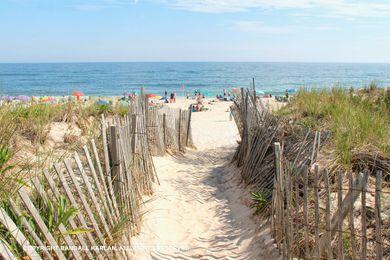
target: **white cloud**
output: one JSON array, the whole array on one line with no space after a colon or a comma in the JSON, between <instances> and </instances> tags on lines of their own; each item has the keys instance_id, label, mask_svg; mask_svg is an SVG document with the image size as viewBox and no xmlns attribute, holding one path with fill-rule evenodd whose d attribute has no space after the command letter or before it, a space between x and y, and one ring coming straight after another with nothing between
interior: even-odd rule
<instances>
[{"instance_id":1,"label":"white cloud","mask_svg":"<svg viewBox=\"0 0 390 260\"><path fill-rule=\"evenodd\" d=\"M195 12L216 13L224 13L243 12L252 9L303 9L313 11L318 11L333 16L342 17L346 16L353 17L390 17L390 3L387 1L382 1L356 0L170 0L172 1L165 0L166 3L176 8Z\"/></svg>"},{"instance_id":2,"label":"white cloud","mask_svg":"<svg viewBox=\"0 0 390 260\"><path fill-rule=\"evenodd\" d=\"M253 33L272 34L284 34L293 33L301 31L321 31L336 30L336 28L328 26L305 26L293 25L277 26L273 26L267 25L262 22L258 21L237 21L232 24L234 29L241 31Z\"/></svg>"}]
</instances>

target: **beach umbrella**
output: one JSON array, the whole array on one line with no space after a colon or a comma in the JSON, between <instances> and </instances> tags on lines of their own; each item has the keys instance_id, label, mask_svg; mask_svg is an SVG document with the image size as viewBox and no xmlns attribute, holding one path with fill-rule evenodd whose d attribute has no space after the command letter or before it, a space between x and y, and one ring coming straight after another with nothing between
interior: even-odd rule
<instances>
[{"instance_id":1,"label":"beach umbrella","mask_svg":"<svg viewBox=\"0 0 390 260\"><path fill-rule=\"evenodd\" d=\"M296 90L293 88L291 88L287 90L289 93L294 93Z\"/></svg>"},{"instance_id":2,"label":"beach umbrella","mask_svg":"<svg viewBox=\"0 0 390 260\"><path fill-rule=\"evenodd\" d=\"M50 96L46 96L44 97L43 97L39 100L43 103L50 103L55 101L56 100L52 97Z\"/></svg>"},{"instance_id":3,"label":"beach umbrella","mask_svg":"<svg viewBox=\"0 0 390 260\"><path fill-rule=\"evenodd\" d=\"M21 101L29 101L30 99L30 97L25 95L19 95L14 99Z\"/></svg>"},{"instance_id":4,"label":"beach umbrella","mask_svg":"<svg viewBox=\"0 0 390 260\"><path fill-rule=\"evenodd\" d=\"M152 93L150 94L145 95L149 98L154 98L158 95Z\"/></svg>"},{"instance_id":5,"label":"beach umbrella","mask_svg":"<svg viewBox=\"0 0 390 260\"><path fill-rule=\"evenodd\" d=\"M78 101L79 99L80 101L80 97L84 96L84 93L80 91L74 91L72 94L72 96L76 97Z\"/></svg>"},{"instance_id":6,"label":"beach umbrella","mask_svg":"<svg viewBox=\"0 0 390 260\"><path fill-rule=\"evenodd\" d=\"M14 96L6 95L5 95L0 98L5 101L10 101L14 100Z\"/></svg>"},{"instance_id":7,"label":"beach umbrella","mask_svg":"<svg viewBox=\"0 0 390 260\"><path fill-rule=\"evenodd\" d=\"M158 95L156 95L150 98L151 99L161 99L162 97Z\"/></svg>"}]
</instances>

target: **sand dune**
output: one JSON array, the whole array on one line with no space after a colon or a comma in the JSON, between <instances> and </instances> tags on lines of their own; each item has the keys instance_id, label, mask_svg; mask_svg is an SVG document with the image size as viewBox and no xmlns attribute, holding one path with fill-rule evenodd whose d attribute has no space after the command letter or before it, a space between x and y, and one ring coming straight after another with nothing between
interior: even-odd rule
<instances>
[{"instance_id":1,"label":"sand dune","mask_svg":"<svg viewBox=\"0 0 390 260\"><path fill-rule=\"evenodd\" d=\"M239 185L239 181L234 174L235 168L230 161L237 143L238 135L234 121L229 121L228 102L219 102L210 106L211 111L193 113L193 136L197 149L188 152L185 156L176 158L168 156L154 158L161 185L156 187L156 192L145 205L145 214L141 234L133 239L133 259L278 259L278 254L270 239L268 226L254 219L253 211L250 207L251 202L248 190Z\"/></svg>"}]
</instances>

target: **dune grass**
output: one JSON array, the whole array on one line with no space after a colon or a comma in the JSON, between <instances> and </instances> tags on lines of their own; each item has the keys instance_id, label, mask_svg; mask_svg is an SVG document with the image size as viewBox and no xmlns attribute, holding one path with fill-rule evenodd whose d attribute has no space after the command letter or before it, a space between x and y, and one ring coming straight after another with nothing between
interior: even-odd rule
<instances>
[{"instance_id":1,"label":"dune grass","mask_svg":"<svg viewBox=\"0 0 390 260\"><path fill-rule=\"evenodd\" d=\"M30 162L32 158L19 158L27 148L23 145L15 145L20 136L34 147L34 157L40 158L40 162L48 161L51 154L47 154L43 155L40 148L44 147L47 133L48 125L54 122L64 122L75 125L83 131L82 136L91 139L96 138L100 134L99 129L99 123L100 115L104 114L107 116L116 114L121 115L125 115L129 109L125 106L121 105L100 105L92 102L84 104L77 102L67 102L69 103L51 104L34 103L32 104L27 103L14 105L5 105L0 107L0 202L6 200L12 190L16 190L32 172L36 172L42 170L40 166ZM63 149L73 150L81 147L80 138L75 138L75 143L72 143L70 139L66 140L67 146ZM59 158L50 158L53 162ZM18 156L19 151L21 155Z\"/></svg>"},{"instance_id":2,"label":"dune grass","mask_svg":"<svg viewBox=\"0 0 390 260\"><path fill-rule=\"evenodd\" d=\"M331 131L331 142L336 156L343 165L350 165L354 151L359 150L364 150L368 152L379 152L387 156L390 156L390 93L384 89L379 89L374 83L363 90L357 91L334 88L330 90L310 91L301 89L287 106L280 110L278 114L294 120L297 124L315 129L326 129Z\"/></svg>"},{"instance_id":3,"label":"dune grass","mask_svg":"<svg viewBox=\"0 0 390 260\"><path fill-rule=\"evenodd\" d=\"M42 156L40 147L44 147L47 133L48 125L54 122L64 122L77 125L83 132L82 137L95 138L100 134L99 127L100 114L104 114L107 116L117 114L122 116L127 114L128 108L124 105L100 105L95 103L91 103L67 102L69 103L55 104L9 104L0 107L0 207L6 210L8 214L18 226L21 226L20 219L15 216L10 209L9 198L14 197L16 192L20 186L25 185L30 177L30 173L35 170L40 173L43 170L41 164L31 163L30 158L19 158L20 156L24 157L23 150L29 149L25 147L16 148L17 138L21 137L37 148L34 152L35 157L42 157L42 161L47 161L47 156ZM59 232L54 232L58 227L59 224L68 225L70 219L77 213L77 209L73 208L65 198L61 197L57 200L51 201L42 199L36 194L34 194L35 205L44 213L41 217L51 232L56 236L60 236ZM5 227L0 224L0 240L7 244L16 256L24 258L24 253L22 249L16 242ZM70 234L77 234L91 231L87 230L68 230ZM68 144L64 149L73 150L73 145ZM120 231L120 226L118 226L116 232L119 237ZM31 217L26 216L29 222L33 223ZM82 147L77 137L77 146ZM122 226L127 223L124 218ZM50 158L57 161L60 158ZM34 231L37 226L33 225ZM17 154L21 152L22 155Z\"/></svg>"}]
</instances>

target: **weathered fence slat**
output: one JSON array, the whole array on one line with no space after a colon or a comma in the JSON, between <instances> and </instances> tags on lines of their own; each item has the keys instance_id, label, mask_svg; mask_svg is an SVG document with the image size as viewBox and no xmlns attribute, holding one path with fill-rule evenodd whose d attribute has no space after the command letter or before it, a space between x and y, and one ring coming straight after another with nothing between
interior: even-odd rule
<instances>
[{"instance_id":1,"label":"weathered fence slat","mask_svg":"<svg viewBox=\"0 0 390 260\"><path fill-rule=\"evenodd\" d=\"M366 218L367 214L366 209L366 193L367 189L366 184L361 187L362 192L361 197L361 204L362 208L361 213L361 227L362 225L361 234L361 256L362 260L366 260L367 258L367 231Z\"/></svg>"},{"instance_id":2,"label":"weathered fence slat","mask_svg":"<svg viewBox=\"0 0 390 260\"><path fill-rule=\"evenodd\" d=\"M17 259L7 246L0 240L0 258L4 258L4 260L12 260Z\"/></svg>"},{"instance_id":3,"label":"weathered fence slat","mask_svg":"<svg viewBox=\"0 0 390 260\"><path fill-rule=\"evenodd\" d=\"M57 163L56 165L55 163L54 168L59 177L61 183L65 191L65 193L70 202L74 208L78 209L80 208L73 195L66 181L60 171L61 171L60 167ZM44 176L48 183L50 188L54 194L56 198L60 198L60 193L53 179L47 170L44 170ZM77 211L76 216L81 224L81 228L85 230L89 229L84 218L84 217L81 212ZM86 232L85 235L86 235L89 242L91 246L97 246L97 245L93 237L90 232ZM86 244L83 238L82 234L77 235L77 236L81 244L81 245L86 246ZM69 222L71 226L73 229L77 229L77 226L73 219L70 219ZM100 255L98 255L99 260L104 258ZM91 257L92 257L88 252L86 253Z\"/></svg>"},{"instance_id":4,"label":"weathered fence slat","mask_svg":"<svg viewBox=\"0 0 390 260\"><path fill-rule=\"evenodd\" d=\"M105 240L101 231L95 219L92 211L81 188L71 166L71 163L69 159L65 159L64 163L67 171L71 179L76 190L77 194L81 201L83 207L88 217L91 222L94 229L98 237L100 242L105 245Z\"/></svg>"},{"instance_id":5,"label":"weathered fence slat","mask_svg":"<svg viewBox=\"0 0 390 260\"><path fill-rule=\"evenodd\" d=\"M351 234L350 239L350 252L351 254L350 255L352 259L356 259L356 254L357 250L356 245L355 231L354 220L354 207L353 204L350 208L349 215L349 226ZM353 179L353 173L351 170L348 175L349 183L349 189L352 193L354 196Z\"/></svg>"},{"instance_id":6,"label":"weathered fence slat","mask_svg":"<svg viewBox=\"0 0 390 260\"><path fill-rule=\"evenodd\" d=\"M356 201L360 194L357 192L353 192L350 190L343 199L341 204L333 215L331 222L331 229L330 227L332 239L333 238L338 230L339 223L342 222L347 215L349 211L349 207L354 204L355 200ZM361 173L358 178L356 178L353 184L354 190L362 190L363 187L367 184L368 174L368 173L364 172L366 173ZM322 255L325 249L326 245L326 239L321 237L320 242L320 255Z\"/></svg>"},{"instance_id":7,"label":"weathered fence slat","mask_svg":"<svg viewBox=\"0 0 390 260\"><path fill-rule=\"evenodd\" d=\"M331 240L332 235L331 234L331 202L330 187L330 183L328 170L324 169L324 180L325 184L326 200L325 219L326 223L326 232L324 240L325 239L326 239L325 243L326 245L324 250L326 251L326 255L328 260L333 259L333 255L332 251ZM321 249L320 250L319 254L322 254Z\"/></svg>"},{"instance_id":8,"label":"weathered fence slat","mask_svg":"<svg viewBox=\"0 0 390 260\"><path fill-rule=\"evenodd\" d=\"M315 254L314 254L317 259L320 257L319 240L320 236L319 238L320 229L319 231L320 221L319 202L319 191L318 193L319 185L319 166L317 165L315 165L314 172L314 196L315 220Z\"/></svg>"},{"instance_id":9,"label":"weathered fence slat","mask_svg":"<svg viewBox=\"0 0 390 260\"><path fill-rule=\"evenodd\" d=\"M6 211L2 208L0 208L0 221L10 232L10 233L21 247L22 247L25 253L32 259L41 259L40 255L38 254L24 235L19 229L13 221L8 215Z\"/></svg>"},{"instance_id":10,"label":"weathered fence slat","mask_svg":"<svg viewBox=\"0 0 390 260\"><path fill-rule=\"evenodd\" d=\"M109 194L110 194L114 209L115 214L117 219L118 219L120 215L118 207L116 198L114 193L113 184L111 173L110 163L108 145L107 133L105 119L103 114L102 113L101 123L101 127L102 137L103 147L104 161L106 170L105 175L106 173L106 179L108 186Z\"/></svg>"},{"instance_id":11,"label":"weathered fence slat","mask_svg":"<svg viewBox=\"0 0 390 260\"><path fill-rule=\"evenodd\" d=\"M291 221L286 221L291 219L291 215L292 216L290 212L291 208L291 171L290 167L286 167L284 171L282 171L284 176L285 182L286 205L285 212L285 216L286 222L285 226L286 226L285 230L286 230L285 236L286 244L287 255L287 259L291 259L292 243L292 238Z\"/></svg>"},{"instance_id":12,"label":"weathered fence slat","mask_svg":"<svg viewBox=\"0 0 390 260\"><path fill-rule=\"evenodd\" d=\"M112 241L112 237L108 225L104 216L101 207L100 209L100 204L97 199L92 188L91 184L88 179L81 161L77 153L75 153L74 158L80 174L81 174L82 179L87 189L87 191L94 204L96 208L97 213L101 223L102 223L107 236ZM80 195L81 200L83 201L83 196L85 195ZM72 180L74 179L71 176ZM75 185L79 185L77 184L75 183Z\"/></svg>"},{"instance_id":13,"label":"weathered fence slat","mask_svg":"<svg viewBox=\"0 0 390 260\"><path fill-rule=\"evenodd\" d=\"M299 250L299 243L295 243L295 241L298 241L299 237L299 233L300 229L299 225L300 215L300 192L298 178L299 177L297 173L296 173L294 177L294 187L295 203L294 208L295 206L295 227L294 232L293 230L295 236L293 236L294 245L293 250L295 250L297 253ZM299 258L299 252L298 254L298 260Z\"/></svg>"},{"instance_id":14,"label":"weathered fence slat","mask_svg":"<svg viewBox=\"0 0 390 260\"><path fill-rule=\"evenodd\" d=\"M304 192L304 204L303 208L304 212L304 239L305 251L304 249L305 255L305 259L309 259L309 232L308 213L308 169L306 165L303 168L303 172L304 182L303 186Z\"/></svg>"},{"instance_id":15,"label":"weathered fence slat","mask_svg":"<svg viewBox=\"0 0 390 260\"><path fill-rule=\"evenodd\" d=\"M54 181L50 175L47 170L44 170L44 175L49 185L49 186L53 193L55 198L59 199L61 195L60 194L56 186ZM80 243L83 248L88 248L88 246L85 240L84 239L83 234L76 234L76 236ZM78 229L78 227L75 222L73 217L69 219L69 223L72 229L74 230ZM92 254L91 254L90 250L86 250L86 254L89 258L93 258ZM35 183L33 182L37 190L41 190L40 186L35 180ZM95 245L92 236L90 236L91 245Z\"/></svg>"},{"instance_id":16,"label":"weathered fence slat","mask_svg":"<svg viewBox=\"0 0 390 260\"><path fill-rule=\"evenodd\" d=\"M12 210L21 221L21 222L24 227L34 240L37 245L43 248L44 248L45 245L39 237L31 226L30 224L21 212L19 208L16 204L11 198L10 200L10 205ZM44 250L43 249L43 253L45 254L46 259L52 260L53 258L48 251Z\"/></svg>"},{"instance_id":17,"label":"weathered fence slat","mask_svg":"<svg viewBox=\"0 0 390 260\"><path fill-rule=\"evenodd\" d=\"M21 198L23 203L30 213L34 219L45 238L46 238L49 245L53 247L53 250L56 254L60 260L66 260L66 258L61 250L60 250L58 245L51 233L49 231L47 227L39 214L38 210L35 207L27 194L27 193L23 187L21 187L18 192L20 197Z\"/></svg>"},{"instance_id":18,"label":"weathered fence slat","mask_svg":"<svg viewBox=\"0 0 390 260\"><path fill-rule=\"evenodd\" d=\"M95 183L94 187L95 186L98 192L97 193L100 200L103 205L103 207L105 211L106 218L107 218L111 227L115 224L114 223L113 217L110 210L108 206L107 200L103 192L102 187L102 186L99 180L93 163L87 146L85 144L83 147L84 153L86 157L89 168L92 175L92 177Z\"/></svg>"},{"instance_id":19,"label":"weathered fence slat","mask_svg":"<svg viewBox=\"0 0 390 260\"><path fill-rule=\"evenodd\" d=\"M94 140L92 138L91 143L93 152L96 164L97 164L100 180L103 185L104 193L106 200L107 198L110 213L112 214L113 221L117 221L118 217L117 213L117 209L115 209L114 201L113 203L111 196L110 198L109 188L106 181L103 171L98 153L98 151Z\"/></svg>"},{"instance_id":20,"label":"weathered fence slat","mask_svg":"<svg viewBox=\"0 0 390 260\"><path fill-rule=\"evenodd\" d=\"M338 218L339 220L337 224L338 240L338 256L340 260L344 260L343 240L343 214L342 216L343 210L343 206L342 202L343 198L342 192L343 174L342 172L338 172L337 178L338 188L337 198L338 206Z\"/></svg>"},{"instance_id":21,"label":"weathered fence slat","mask_svg":"<svg viewBox=\"0 0 390 260\"><path fill-rule=\"evenodd\" d=\"M68 232L63 224L61 223L58 228L60 232L66 243L70 249L75 259L83 259L80 254L76 247L75 249L75 244L74 244L72 239L68 233Z\"/></svg>"},{"instance_id":22,"label":"weathered fence slat","mask_svg":"<svg viewBox=\"0 0 390 260\"><path fill-rule=\"evenodd\" d=\"M375 196L375 220L376 224L375 228L376 242L376 259L379 260L383 258L383 248L382 233L382 229L381 208L381 202L382 182L382 171L377 171L376 174Z\"/></svg>"},{"instance_id":23,"label":"weathered fence slat","mask_svg":"<svg viewBox=\"0 0 390 260\"><path fill-rule=\"evenodd\" d=\"M38 178L39 177L36 177L32 179L32 182L37 192L44 202L45 201L50 201L50 199L46 193L45 192L43 187ZM66 233L68 233L64 225L61 223L58 228L64 239L66 243L69 247L71 250L75 246L72 240L68 234ZM72 251L72 253L76 260L77 259L82 259L78 251L76 250ZM69 219L72 220L72 218Z\"/></svg>"},{"instance_id":24,"label":"weathered fence slat","mask_svg":"<svg viewBox=\"0 0 390 260\"><path fill-rule=\"evenodd\" d=\"M282 165L281 158L281 150L280 143L275 143L274 145L275 157L275 166L277 185L277 199L278 197L277 204L277 211L276 215L277 219L278 231L277 239L279 243L283 241L283 248L285 245L283 236L284 232L284 225L283 218L284 220L283 201L284 201L283 196L283 178L281 166Z\"/></svg>"}]
</instances>

